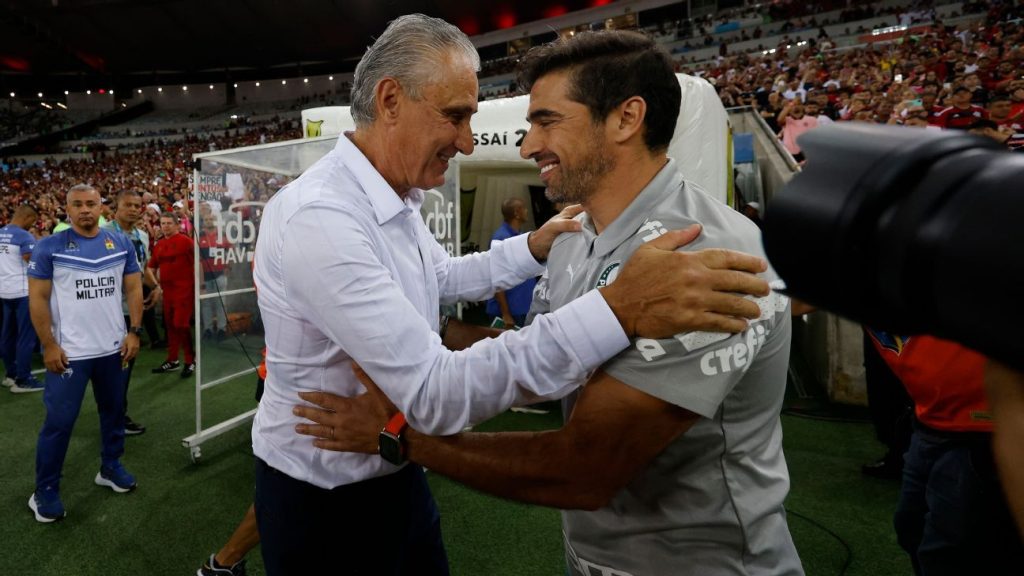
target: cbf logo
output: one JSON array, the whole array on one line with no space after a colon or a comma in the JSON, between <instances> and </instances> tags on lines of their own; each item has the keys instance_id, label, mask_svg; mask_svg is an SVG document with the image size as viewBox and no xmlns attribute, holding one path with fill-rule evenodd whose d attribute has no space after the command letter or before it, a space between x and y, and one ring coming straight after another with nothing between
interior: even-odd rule
<instances>
[{"instance_id":1,"label":"cbf logo","mask_svg":"<svg viewBox=\"0 0 1024 576\"><path fill-rule=\"evenodd\" d=\"M600 275L596 283L595 288L601 288L610 285L617 277L619 273L621 264L619 261L606 267Z\"/></svg>"},{"instance_id":2,"label":"cbf logo","mask_svg":"<svg viewBox=\"0 0 1024 576\"><path fill-rule=\"evenodd\" d=\"M899 356L911 338L882 331L873 330L869 330L871 334L882 347L889 350Z\"/></svg>"},{"instance_id":3,"label":"cbf logo","mask_svg":"<svg viewBox=\"0 0 1024 576\"><path fill-rule=\"evenodd\" d=\"M428 229L433 235L436 241L443 246L450 256L455 256L456 225L455 204L453 200L441 192L432 189L425 191L423 203L421 207L421 214Z\"/></svg>"}]
</instances>

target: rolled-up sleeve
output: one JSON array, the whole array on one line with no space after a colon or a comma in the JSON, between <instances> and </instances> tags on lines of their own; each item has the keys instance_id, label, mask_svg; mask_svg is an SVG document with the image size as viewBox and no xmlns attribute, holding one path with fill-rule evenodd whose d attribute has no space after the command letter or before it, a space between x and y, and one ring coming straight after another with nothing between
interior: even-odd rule
<instances>
[{"instance_id":1,"label":"rolled-up sleeve","mask_svg":"<svg viewBox=\"0 0 1024 576\"><path fill-rule=\"evenodd\" d=\"M494 415L515 404L539 398L559 398L581 385L592 371L630 344L604 298L594 291L551 314L539 316L530 327L476 343L472 348L457 352L448 351L390 274L371 238L370 227L375 224L336 205L312 205L296 215L284 233L281 256L285 292L291 306L358 363L404 414L413 427L430 434L453 434L474 423ZM488 259L488 282L518 281L518 275L535 265L523 238L521 245L511 240L502 252L479 256ZM464 272L483 265L448 261L442 282L449 287L449 294L474 295L471 287L483 282L484 272Z\"/></svg>"}]
</instances>

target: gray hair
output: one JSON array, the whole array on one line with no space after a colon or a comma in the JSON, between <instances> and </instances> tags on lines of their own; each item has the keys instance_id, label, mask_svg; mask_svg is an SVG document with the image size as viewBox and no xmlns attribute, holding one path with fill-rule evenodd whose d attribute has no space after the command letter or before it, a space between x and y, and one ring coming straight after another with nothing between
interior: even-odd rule
<instances>
[{"instance_id":1,"label":"gray hair","mask_svg":"<svg viewBox=\"0 0 1024 576\"><path fill-rule=\"evenodd\" d=\"M448 22L421 14L411 14L402 16L392 21L385 30L366 51L355 70L351 93L351 114L357 127L368 127L375 120L375 92L377 84L386 77L395 78L411 98L418 99L423 87L436 77L436 63L452 51L459 52L470 61L476 71L480 70L480 58L475 48L463 32Z\"/></svg>"}]
</instances>

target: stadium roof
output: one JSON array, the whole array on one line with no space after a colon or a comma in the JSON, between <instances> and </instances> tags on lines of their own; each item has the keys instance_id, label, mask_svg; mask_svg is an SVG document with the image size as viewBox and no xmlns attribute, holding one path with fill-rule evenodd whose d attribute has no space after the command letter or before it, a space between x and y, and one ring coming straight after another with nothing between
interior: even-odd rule
<instances>
[{"instance_id":1,"label":"stadium roof","mask_svg":"<svg viewBox=\"0 0 1024 576\"><path fill-rule=\"evenodd\" d=\"M405 13L420 12L450 20L472 36L607 3L611 0L483 1L443 0L0 0L0 90L83 90L96 87L123 88L170 82L213 82L351 71L364 49L391 19Z\"/></svg>"}]
</instances>

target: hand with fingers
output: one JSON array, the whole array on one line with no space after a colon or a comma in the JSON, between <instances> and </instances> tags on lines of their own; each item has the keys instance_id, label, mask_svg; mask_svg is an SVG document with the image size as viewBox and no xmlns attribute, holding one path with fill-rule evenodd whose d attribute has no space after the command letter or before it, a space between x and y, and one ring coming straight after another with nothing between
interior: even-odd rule
<instances>
[{"instance_id":1,"label":"hand with fingers","mask_svg":"<svg viewBox=\"0 0 1024 576\"><path fill-rule=\"evenodd\" d=\"M53 344L43 346L43 362L48 371L57 374L63 374L70 364L69 360L63 348L54 342Z\"/></svg>"},{"instance_id":2,"label":"hand with fingers","mask_svg":"<svg viewBox=\"0 0 1024 576\"><path fill-rule=\"evenodd\" d=\"M358 365L352 363L353 372L366 389L366 393L353 397L343 397L325 392L303 392L298 395L311 405L298 405L293 408L293 414L312 422L296 424L296 431L300 434L313 437L314 446L326 450L374 454L378 453L378 435L397 410L387 397Z\"/></svg>"},{"instance_id":3,"label":"hand with fingers","mask_svg":"<svg viewBox=\"0 0 1024 576\"><path fill-rule=\"evenodd\" d=\"M561 212L550 219L536 231L529 233L528 243L531 253L538 262L545 261L556 238L564 232L577 232L581 230L581 224L573 219L583 211L582 205L576 204L565 207Z\"/></svg>"},{"instance_id":4,"label":"hand with fingers","mask_svg":"<svg viewBox=\"0 0 1024 576\"><path fill-rule=\"evenodd\" d=\"M755 275L767 270L767 263L761 258L725 249L709 249L682 253L675 250L692 242L700 235L701 226L694 225L682 230L671 231L637 249L624 266L615 282L599 290L629 337L666 338L681 332L695 331L740 332L748 327L747 319L756 319L762 314L757 305L745 295L763 297L770 292L768 283Z\"/></svg>"}]
</instances>

